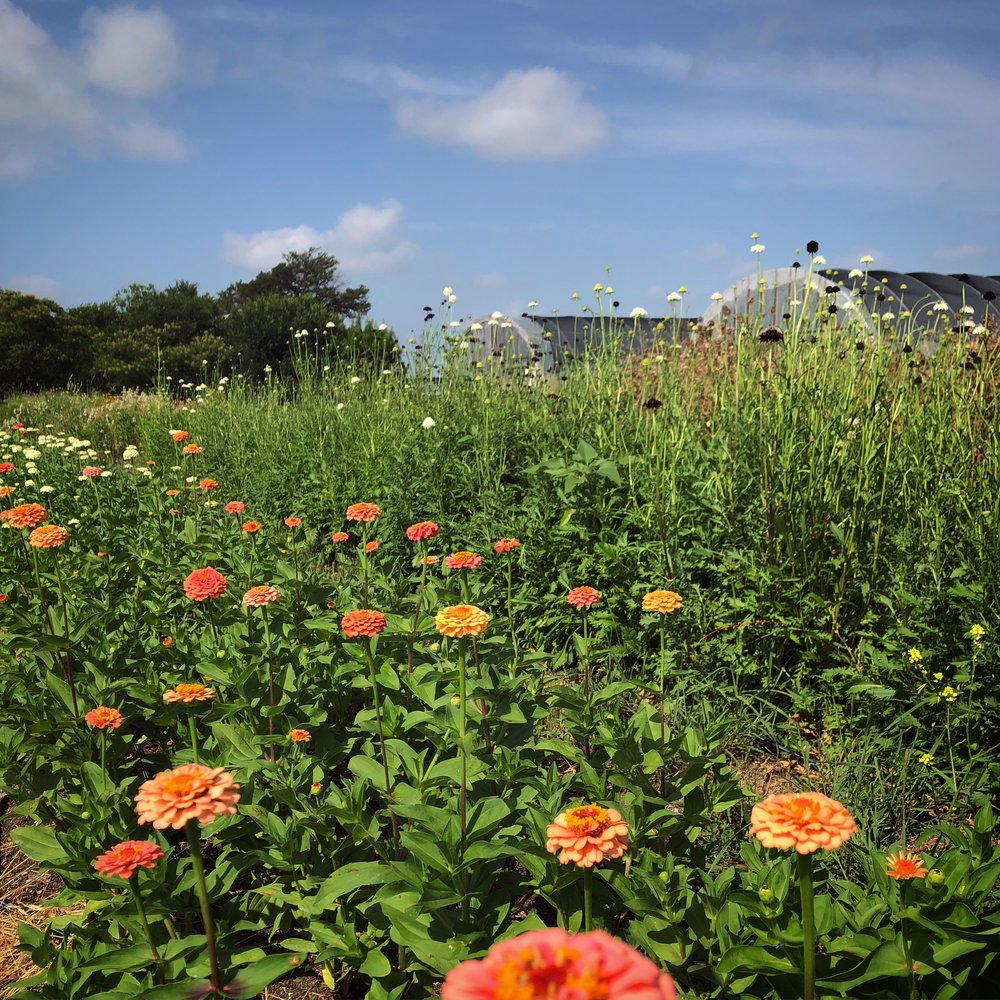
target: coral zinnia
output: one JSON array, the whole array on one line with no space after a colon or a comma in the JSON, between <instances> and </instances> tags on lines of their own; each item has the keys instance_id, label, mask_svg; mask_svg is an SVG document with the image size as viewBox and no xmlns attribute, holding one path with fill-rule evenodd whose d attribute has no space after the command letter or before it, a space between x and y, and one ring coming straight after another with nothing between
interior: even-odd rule
<instances>
[{"instance_id":1,"label":"coral zinnia","mask_svg":"<svg viewBox=\"0 0 1000 1000\"><path fill-rule=\"evenodd\" d=\"M379 611L367 609L348 611L342 618L341 628L347 638L360 636L373 637L382 631L386 625L386 620L383 614Z\"/></svg>"},{"instance_id":2,"label":"coral zinnia","mask_svg":"<svg viewBox=\"0 0 1000 1000\"><path fill-rule=\"evenodd\" d=\"M167 703L183 702L184 704L211 700L214 698L214 690L199 683L181 683L163 693L163 701Z\"/></svg>"},{"instance_id":3,"label":"coral zinnia","mask_svg":"<svg viewBox=\"0 0 1000 1000\"><path fill-rule=\"evenodd\" d=\"M595 588L588 586L580 586L571 589L567 594L566 599L568 603L580 609L587 609L598 601L600 594Z\"/></svg>"},{"instance_id":4,"label":"coral zinnia","mask_svg":"<svg viewBox=\"0 0 1000 1000\"><path fill-rule=\"evenodd\" d=\"M96 859L93 866L99 873L107 877L116 876L128 880L138 868L153 869L158 860L164 856L163 850L156 844L150 841L130 840L116 845Z\"/></svg>"},{"instance_id":5,"label":"coral zinnia","mask_svg":"<svg viewBox=\"0 0 1000 1000\"><path fill-rule=\"evenodd\" d=\"M373 540L365 543L365 550L366 554L371 554L379 548L379 544L377 540Z\"/></svg>"},{"instance_id":6,"label":"coral zinnia","mask_svg":"<svg viewBox=\"0 0 1000 1000\"><path fill-rule=\"evenodd\" d=\"M926 877L928 870L924 865L922 858L918 854L907 852L898 852L887 856L887 874L892 878L898 880L907 880Z\"/></svg>"},{"instance_id":7,"label":"coral zinnia","mask_svg":"<svg viewBox=\"0 0 1000 1000\"><path fill-rule=\"evenodd\" d=\"M243 521L242 528L243 533L254 534L261 530L263 526L261 523L254 520Z\"/></svg>"},{"instance_id":8,"label":"coral zinnia","mask_svg":"<svg viewBox=\"0 0 1000 1000\"><path fill-rule=\"evenodd\" d=\"M218 598L224 593L227 587L227 578L213 568L207 567L198 569L189 574L183 585L184 592L189 599L200 602L210 598Z\"/></svg>"},{"instance_id":9,"label":"coral zinnia","mask_svg":"<svg viewBox=\"0 0 1000 1000\"><path fill-rule=\"evenodd\" d=\"M225 513L232 514L237 514L242 513L245 508L245 503L241 501L231 501L226 503L223 509Z\"/></svg>"},{"instance_id":10,"label":"coral zinnia","mask_svg":"<svg viewBox=\"0 0 1000 1000\"><path fill-rule=\"evenodd\" d=\"M291 516L284 519L284 523L287 528L292 529L299 527L302 523L302 518Z\"/></svg>"},{"instance_id":11,"label":"coral zinnia","mask_svg":"<svg viewBox=\"0 0 1000 1000\"><path fill-rule=\"evenodd\" d=\"M560 814L546 827L546 849L551 853L558 853L558 859L563 865L572 862L579 867L587 868L599 863L606 858L619 858L628 846L628 826L618 811L612 808L606 809L594 804L588 804L571 808Z\"/></svg>"},{"instance_id":12,"label":"coral zinnia","mask_svg":"<svg viewBox=\"0 0 1000 1000\"><path fill-rule=\"evenodd\" d=\"M423 561L424 565L430 566L435 565L440 561L440 556L432 554L431 555L427 555Z\"/></svg>"},{"instance_id":13,"label":"coral zinnia","mask_svg":"<svg viewBox=\"0 0 1000 1000\"><path fill-rule=\"evenodd\" d=\"M204 491L211 491L217 489L219 485L218 482L210 478L206 478L199 481L198 488Z\"/></svg>"},{"instance_id":14,"label":"coral zinnia","mask_svg":"<svg viewBox=\"0 0 1000 1000\"><path fill-rule=\"evenodd\" d=\"M85 478L93 478L100 477L103 471L102 467L87 466L82 469L81 476Z\"/></svg>"},{"instance_id":15,"label":"coral zinnia","mask_svg":"<svg viewBox=\"0 0 1000 1000\"><path fill-rule=\"evenodd\" d=\"M409 526L406 530L406 537L412 542L417 542L424 541L437 535L440 529L437 523L430 521L422 521Z\"/></svg>"},{"instance_id":16,"label":"coral zinnia","mask_svg":"<svg viewBox=\"0 0 1000 1000\"><path fill-rule=\"evenodd\" d=\"M20 504L7 510L0 511L0 519L6 526L18 529L33 528L47 519L47 511L43 506L37 503Z\"/></svg>"},{"instance_id":17,"label":"coral zinnia","mask_svg":"<svg viewBox=\"0 0 1000 1000\"><path fill-rule=\"evenodd\" d=\"M773 794L752 808L750 834L756 836L765 847L787 850L794 848L799 854L810 854L819 849L834 850L846 842L857 829L856 823L848 811L841 803L818 792Z\"/></svg>"},{"instance_id":18,"label":"coral zinnia","mask_svg":"<svg viewBox=\"0 0 1000 1000\"><path fill-rule=\"evenodd\" d=\"M331 542L336 543L342 543L348 541L349 537L348 533L341 531L339 531L332 534L330 538Z\"/></svg>"},{"instance_id":19,"label":"coral zinnia","mask_svg":"<svg viewBox=\"0 0 1000 1000\"><path fill-rule=\"evenodd\" d=\"M170 432L171 439L176 443L182 443L189 438L189 432L182 430L174 430Z\"/></svg>"},{"instance_id":20,"label":"coral zinnia","mask_svg":"<svg viewBox=\"0 0 1000 1000\"><path fill-rule=\"evenodd\" d=\"M517 538L510 537L499 539L494 545L494 551L499 554L507 553L520 546L521 544Z\"/></svg>"},{"instance_id":21,"label":"coral zinnia","mask_svg":"<svg viewBox=\"0 0 1000 1000\"><path fill-rule=\"evenodd\" d=\"M683 601L679 594L672 591L660 590L655 590L645 594L642 599L642 610L647 611L653 611L665 614L672 612L683 606Z\"/></svg>"},{"instance_id":22,"label":"coral zinnia","mask_svg":"<svg viewBox=\"0 0 1000 1000\"><path fill-rule=\"evenodd\" d=\"M380 513L380 508L374 503L361 502L348 506L346 513L346 520L351 521L372 522L376 520Z\"/></svg>"},{"instance_id":23,"label":"coral zinnia","mask_svg":"<svg viewBox=\"0 0 1000 1000\"><path fill-rule=\"evenodd\" d=\"M32 530L28 538L29 544L36 548L54 548L63 546L68 539L68 533L65 528L54 525L45 525Z\"/></svg>"},{"instance_id":24,"label":"coral zinnia","mask_svg":"<svg viewBox=\"0 0 1000 1000\"><path fill-rule=\"evenodd\" d=\"M482 556L476 554L468 550L464 550L452 554L445 557L444 562L446 568L450 570L471 569L477 568L482 562Z\"/></svg>"},{"instance_id":25,"label":"coral zinnia","mask_svg":"<svg viewBox=\"0 0 1000 1000\"><path fill-rule=\"evenodd\" d=\"M599 997L605 1000L675 1000L676 994L672 980L650 960L624 943L601 931L572 935L557 927L527 932L494 944L483 959L463 962L447 974L441 993L442 1000L586 1000Z\"/></svg>"},{"instance_id":26,"label":"coral zinnia","mask_svg":"<svg viewBox=\"0 0 1000 1000\"><path fill-rule=\"evenodd\" d=\"M443 608L436 613L435 622L438 631L447 636L451 637L478 636L485 630L489 623L489 615L484 611L476 606L463 604Z\"/></svg>"},{"instance_id":27,"label":"coral zinnia","mask_svg":"<svg viewBox=\"0 0 1000 1000\"><path fill-rule=\"evenodd\" d=\"M262 607L270 603L278 601L281 596L280 591L275 587L264 585L260 585L251 588L244 594L242 600L244 605L248 607Z\"/></svg>"},{"instance_id":28,"label":"coral zinnia","mask_svg":"<svg viewBox=\"0 0 1000 1000\"><path fill-rule=\"evenodd\" d=\"M84 718L86 723L94 728L101 729L109 728L116 729L122 725L123 718L120 712L114 708L103 706L99 706L85 714Z\"/></svg>"},{"instance_id":29,"label":"coral zinnia","mask_svg":"<svg viewBox=\"0 0 1000 1000\"><path fill-rule=\"evenodd\" d=\"M10 462L0 462L0 474L5 474L11 472L15 470L15 465Z\"/></svg>"},{"instance_id":30,"label":"coral zinnia","mask_svg":"<svg viewBox=\"0 0 1000 1000\"><path fill-rule=\"evenodd\" d=\"M311 741L311 735L308 730L300 728L294 728L289 732L288 736L291 741L295 743L305 743Z\"/></svg>"},{"instance_id":31,"label":"coral zinnia","mask_svg":"<svg viewBox=\"0 0 1000 1000\"><path fill-rule=\"evenodd\" d=\"M239 786L224 768L210 768L200 764L191 763L161 773L141 785L135 799L135 805L139 824L149 823L156 829L180 829L188 822L194 820L204 824L222 815L234 815L240 798Z\"/></svg>"}]
</instances>

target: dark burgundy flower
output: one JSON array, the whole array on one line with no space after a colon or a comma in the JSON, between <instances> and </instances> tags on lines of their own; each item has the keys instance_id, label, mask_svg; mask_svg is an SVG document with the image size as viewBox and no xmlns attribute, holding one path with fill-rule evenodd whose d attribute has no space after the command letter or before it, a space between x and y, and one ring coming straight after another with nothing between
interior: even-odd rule
<instances>
[{"instance_id":1,"label":"dark burgundy flower","mask_svg":"<svg viewBox=\"0 0 1000 1000\"><path fill-rule=\"evenodd\" d=\"M810 240L806 245L806 249L809 254L814 254L818 253L819 249L819 245L818 241Z\"/></svg>"},{"instance_id":2,"label":"dark burgundy flower","mask_svg":"<svg viewBox=\"0 0 1000 1000\"><path fill-rule=\"evenodd\" d=\"M772 343L783 342L784 336L781 331L774 327L770 327L763 330L759 336L760 343Z\"/></svg>"}]
</instances>

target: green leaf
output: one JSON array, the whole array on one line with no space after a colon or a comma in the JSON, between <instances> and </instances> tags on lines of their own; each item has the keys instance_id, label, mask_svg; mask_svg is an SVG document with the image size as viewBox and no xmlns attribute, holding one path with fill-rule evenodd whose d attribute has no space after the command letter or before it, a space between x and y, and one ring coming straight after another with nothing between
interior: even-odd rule
<instances>
[{"instance_id":1,"label":"green leaf","mask_svg":"<svg viewBox=\"0 0 1000 1000\"><path fill-rule=\"evenodd\" d=\"M51 828L42 826L26 826L12 829L9 835L21 851L29 858L39 863L55 866L67 865L70 861L69 856L58 841L55 833Z\"/></svg>"},{"instance_id":2,"label":"green leaf","mask_svg":"<svg viewBox=\"0 0 1000 1000\"><path fill-rule=\"evenodd\" d=\"M777 972L790 973L796 971L796 966L788 959L772 953L769 949L759 946L746 946L742 945L730 949L723 955L716 968L720 975L728 977L738 972L743 973Z\"/></svg>"},{"instance_id":3,"label":"green leaf","mask_svg":"<svg viewBox=\"0 0 1000 1000\"><path fill-rule=\"evenodd\" d=\"M365 886L372 887L385 884L393 874L393 870L381 862L368 861L350 864L343 866L326 879L318 889L314 902L328 909L340 898L357 889Z\"/></svg>"},{"instance_id":4,"label":"green leaf","mask_svg":"<svg viewBox=\"0 0 1000 1000\"><path fill-rule=\"evenodd\" d=\"M205 979L183 983L169 984L144 991L142 1000L203 1000L214 993L210 980Z\"/></svg>"},{"instance_id":5,"label":"green leaf","mask_svg":"<svg viewBox=\"0 0 1000 1000\"><path fill-rule=\"evenodd\" d=\"M232 980L224 986L224 994L227 1000L250 1000L261 995L264 989L276 980L299 966L303 960L301 955L272 955L254 962L252 966L243 970Z\"/></svg>"}]
</instances>

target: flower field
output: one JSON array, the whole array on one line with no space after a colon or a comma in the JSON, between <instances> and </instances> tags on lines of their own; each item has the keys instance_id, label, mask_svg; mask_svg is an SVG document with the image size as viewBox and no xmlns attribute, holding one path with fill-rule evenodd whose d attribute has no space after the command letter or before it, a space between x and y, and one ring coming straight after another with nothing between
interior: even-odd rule
<instances>
[{"instance_id":1,"label":"flower field","mask_svg":"<svg viewBox=\"0 0 1000 1000\"><path fill-rule=\"evenodd\" d=\"M750 335L674 348L631 365L605 355L551 380L492 372L453 355L442 370L353 374L304 356L296 382L226 387L182 399L163 394L102 399L60 393L0 403L0 789L7 795L4 831L20 853L57 881L45 920L20 922L21 996L99 1000L300 995L465 1000L855 997L942 1000L996 995L1000 860L996 829L998 485L995 344L948 341L930 356L869 339L843 350L826 335L777 344ZM296 980L315 992L282 994ZM18 887L0 881L8 906Z\"/></svg>"}]
</instances>

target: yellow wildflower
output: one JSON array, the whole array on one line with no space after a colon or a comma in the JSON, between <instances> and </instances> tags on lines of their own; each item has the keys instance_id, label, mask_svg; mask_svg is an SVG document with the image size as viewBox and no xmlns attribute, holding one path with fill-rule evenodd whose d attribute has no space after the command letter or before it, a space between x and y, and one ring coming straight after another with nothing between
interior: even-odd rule
<instances>
[{"instance_id":1,"label":"yellow wildflower","mask_svg":"<svg viewBox=\"0 0 1000 1000\"><path fill-rule=\"evenodd\" d=\"M940 696L942 700L950 703L956 700L959 692L951 686L947 686L942 689Z\"/></svg>"},{"instance_id":2,"label":"yellow wildflower","mask_svg":"<svg viewBox=\"0 0 1000 1000\"><path fill-rule=\"evenodd\" d=\"M920 650L914 647L909 650L908 654L910 664L916 664L921 662L923 658Z\"/></svg>"},{"instance_id":3,"label":"yellow wildflower","mask_svg":"<svg viewBox=\"0 0 1000 1000\"><path fill-rule=\"evenodd\" d=\"M974 645L979 645L982 641L985 634L986 630L983 626L977 623L970 628L969 635Z\"/></svg>"},{"instance_id":4,"label":"yellow wildflower","mask_svg":"<svg viewBox=\"0 0 1000 1000\"><path fill-rule=\"evenodd\" d=\"M919 763L920 763L926 766L930 766L934 762L935 758L933 754L929 753L925 753L919 757Z\"/></svg>"}]
</instances>

